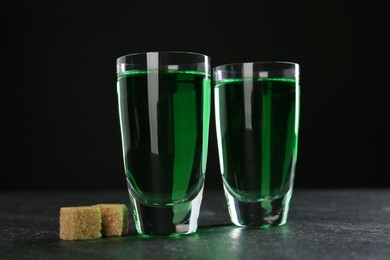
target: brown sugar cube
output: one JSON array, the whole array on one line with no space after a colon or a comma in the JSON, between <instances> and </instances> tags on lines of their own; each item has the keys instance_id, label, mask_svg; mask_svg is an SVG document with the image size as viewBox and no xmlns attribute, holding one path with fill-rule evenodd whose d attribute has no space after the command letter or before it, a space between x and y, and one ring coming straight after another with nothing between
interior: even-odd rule
<instances>
[{"instance_id":1,"label":"brown sugar cube","mask_svg":"<svg viewBox=\"0 0 390 260\"><path fill-rule=\"evenodd\" d=\"M129 213L128 209L125 204L98 204L93 206L100 208L102 216L102 232L103 236L120 236L124 235L128 233L129 219Z\"/></svg>"},{"instance_id":2,"label":"brown sugar cube","mask_svg":"<svg viewBox=\"0 0 390 260\"><path fill-rule=\"evenodd\" d=\"M62 207L60 210L60 239L67 240L73 240L96 239L102 237L101 230L101 213L100 208L93 207L87 206L79 206L77 207Z\"/></svg>"}]
</instances>

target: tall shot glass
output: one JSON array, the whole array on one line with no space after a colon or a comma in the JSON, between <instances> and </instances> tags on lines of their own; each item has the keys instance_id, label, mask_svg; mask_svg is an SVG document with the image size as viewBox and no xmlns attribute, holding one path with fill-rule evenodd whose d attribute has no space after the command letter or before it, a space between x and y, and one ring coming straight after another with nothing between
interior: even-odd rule
<instances>
[{"instance_id":1,"label":"tall shot glass","mask_svg":"<svg viewBox=\"0 0 390 260\"><path fill-rule=\"evenodd\" d=\"M208 56L194 53L170 51L166 52L149 52L126 55L117 59L117 86L122 143L125 173L137 231L141 234L148 235L178 235L192 233L196 231L204 184L208 145L208 140L210 109L210 60Z\"/></svg>"},{"instance_id":2,"label":"tall shot glass","mask_svg":"<svg viewBox=\"0 0 390 260\"><path fill-rule=\"evenodd\" d=\"M299 88L299 64L287 62L248 62L217 66L214 70L214 88L216 127L220 166L225 193L231 219L235 225L246 227L255 227L266 228L272 226L279 226L286 223L293 189L293 184L297 155L300 92Z\"/></svg>"}]
</instances>

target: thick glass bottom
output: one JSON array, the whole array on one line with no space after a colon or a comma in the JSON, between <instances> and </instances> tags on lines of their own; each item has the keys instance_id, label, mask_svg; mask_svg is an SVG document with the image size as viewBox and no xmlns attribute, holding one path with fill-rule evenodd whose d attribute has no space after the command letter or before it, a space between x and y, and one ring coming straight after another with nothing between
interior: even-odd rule
<instances>
[{"instance_id":1,"label":"thick glass bottom","mask_svg":"<svg viewBox=\"0 0 390 260\"><path fill-rule=\"evenodd\" d=\"M199 213L203 191L203 187L198 195L191 201L175 205L163 206L156 206L143 204L130 195L130 199L132 203L133 210L133 214L137 231L140 235L165 235L176 236L190 234L196 232Z\"/></svg>"},{"instance_id":2,"label":"thick glass bottom","mask_svg":"<svg viewBox=\"0 0 390 260\"><path fill-rule=\"evenodd\" d=\"M293 188L291 186L289 190L285 195L271 200L257 201L258 202L248 201L243 201L238 199L234 197L225 189L225 195L228 205L229 212L231 220L235 225L243 227L248 227L267 228L273 226L281 226L287 222L290 201L292 196L292 192Z\"/></svg>"}]
</instances>

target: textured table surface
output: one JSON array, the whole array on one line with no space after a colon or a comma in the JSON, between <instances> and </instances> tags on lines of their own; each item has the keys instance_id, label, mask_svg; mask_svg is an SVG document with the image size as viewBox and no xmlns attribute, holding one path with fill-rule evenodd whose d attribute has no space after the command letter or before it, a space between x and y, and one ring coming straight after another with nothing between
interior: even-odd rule
<instances>
[{"instance_id":1,"label":"textured table surface","mask_svg":"<svg viewBox=\"0 0 390 260\"><path fill-rule=\"evenodd\" d=\"M126 191L56 192L0 192L0 259L86 259L90 257L97 259L230 259L390 259L390 190L353 189L355 190L296 190L293 196L288 223L282 227L266 229L243 229L231 225L222 191L205 191L200 215L198 232L192 235L177 238L157 237L143 237L136 235L133 222L131 222L130 234L124 237L109 238L81 241L59 241L59 209L63 206L88 205L99 203L124 203L130 206Z\"/></svg>"}]
</instances>

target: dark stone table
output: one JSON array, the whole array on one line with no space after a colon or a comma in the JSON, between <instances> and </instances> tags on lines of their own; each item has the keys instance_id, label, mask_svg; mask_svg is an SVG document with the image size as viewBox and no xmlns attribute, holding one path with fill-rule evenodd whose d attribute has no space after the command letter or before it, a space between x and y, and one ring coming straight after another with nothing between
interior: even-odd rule
<instances>
[{"instance_id":1,"label":"dark stone table","mask_svg":"<svg viewBox=\"0 0 390 260\"><path fill-rule=\"evenodd\" d=\"M200 215L198 232L192 235L177 238L161 237L143 237L136 235L133 222L131 222L130 234L124 237L116 237L79 241L59 241L59 208L65 206L88 205L100 203L126 203L129 207L129 201L125 191L59 192L0 192L0 259L156 259L249 259L390 259L390 190L350 189L352 190L298 190L294 193L288 222L285 226L267 229L243 229L231 225L222 191L206 191L204 197Z\"/></svg>"}]
</instances>

